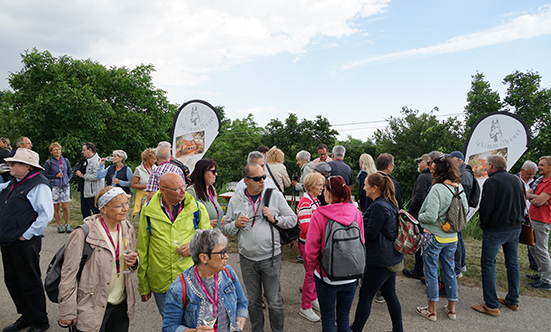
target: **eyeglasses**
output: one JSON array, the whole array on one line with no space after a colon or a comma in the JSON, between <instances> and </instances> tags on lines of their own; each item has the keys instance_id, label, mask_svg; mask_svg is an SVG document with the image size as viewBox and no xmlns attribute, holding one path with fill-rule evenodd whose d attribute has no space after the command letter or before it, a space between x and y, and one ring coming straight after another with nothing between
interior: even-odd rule
<instances>
[{"instance_id":1,"label":"eyeglasses","mask_svg":"<svg viewBox=\"0 0 551 332\"><path fill-rule=\"evenodd\" d=\"M210 172L214 175L218 175L218 173L217 169L213 169L211 170L207 170Z\"/></svg>"},{"instance_id":2,"label":"eyeglasses","mask_svg":"<svg viewBox=\"0 0 551 332\"><path fill-rule=\"evenodd\" d=\"M427 161L427 165L429 166L434 162L431 161Z\"/></svg>"},{"instance_id":3,"label":"eyeglasses","mask_svg":"<svg viewBox=\"0 0 551 332\"><path fill-rule=\"evenodd\" d=\"M121 209L125 207L129 207L130 203L128 200L127 202L119 205L118 206L106 205L105 206L118 209Z\"/></svg>"},{"instance_id":4,"label":"eyeglasses","mask_svg":"<svg viewBox=\"0 0 551 332\"><path fill-rule=\"evenodd\" d=\"M224 258L227 253L227 248L226 248L221 251L217 252L210 252L205 254L208 254L210 256L212 254L220 254L221 259L225 259Z\"/></svg>"},{"instance_id":5,"label":"eyeglasses","mask_svg":"<svg viewBox=\"0 0 551 332\"><path fill-rule=\"evenodd\" d=\"M184 186L176 188L172 188L164 186L161 188L170 190L174 192L183 191L185 192L186 188L186 186Z\"/></svg>"},{"instance_id":6,"label":"eyeglasses","mask_svg":"<svg viewBox=\"0 0 551 332\"><path fill-rule=\"evenodd\" d=\"M266 175L265 174L261 176L251 177L247 177L247 178L252 180L256 182L261 182L259 181L264 180L266 179Z\"/></svg>"}]
</instances>

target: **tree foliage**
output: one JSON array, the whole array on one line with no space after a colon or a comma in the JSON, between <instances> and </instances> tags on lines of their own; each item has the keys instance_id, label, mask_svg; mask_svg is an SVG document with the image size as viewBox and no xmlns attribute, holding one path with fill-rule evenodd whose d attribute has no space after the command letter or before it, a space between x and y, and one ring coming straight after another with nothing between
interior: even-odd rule
<instances>
[{"instance_id":1,"label":"tree foliage","mask_svg":"<svg viewBox=\"0 0 551 332\"><path fill-rule=\"evenodd\" d=\"M392 174L401 185L405 203L409 198L414 184L418 174L415 159L426 153L436 150L446 153L457 150L461 152L464 142L463 126L457 118L451 117L439 122L436 115L437 108L428 113L420 113L419 111L403 107L401 112L403 117L390 117L388 120L389 126L383 130L377 130L374 135L374 139L379 154L384 152L392 154L395 158L395 168ZM373 156L375 160L377 156Z\"/></svg>"},{"instance_id":2,"label":"tree foliage","mask_svg":"<svg viewBox=\"0 0 551 332\"><path fill-rule=\"evenodd\" d=\"M141 152L147 147L156 145L159 140L170 140L170 132L176 107L169 104L164 91L157 89L153 86L151 74L154 70L153 65L140 65L133 69L112 67L108 68L95 61L74 59L66 55L55 58L48 51L40 52L35 49L22 54L23 70L9 75L9 83L14 92L10 99L12 107L9 126L14 129L14 138L18 136L28 136L33 140L34 148L44 158L49 154L48 147L51 142L58 141L64 148L64 155L72 160L80 159L81 143L91 141L96 144L101 155L109 154L116 149L126 150L130 160L141 160Z\"/></svg>"},{"instance_id":3,"label":"tree foliage","mask_svg":"<svg viewBox=\"0 0 551 332\"><path fill-rule=\"evenodd\" d=\"M500 100L499 92L491 90L489 82L484 80L484 73L477 73L472 76L471 89L467 94L467 105L465 106L467 134L469 130L479 118L487 114L498 111L503 107L503 103Z\"/></svg>"}]
</instances>

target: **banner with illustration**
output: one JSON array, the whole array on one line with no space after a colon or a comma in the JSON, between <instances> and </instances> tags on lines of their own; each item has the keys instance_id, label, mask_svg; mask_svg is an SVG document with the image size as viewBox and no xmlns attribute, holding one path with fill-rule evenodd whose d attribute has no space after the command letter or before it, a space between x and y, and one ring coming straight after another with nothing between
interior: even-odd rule
<instances>
[{"instance_id":1,"label":"banner with illustration","mask_svg":"<svg viewBox=\"0 0 551 332\"><path fill-rule=\"evenodd\" d=\"M190 168L190 172L193 172L196 162L201 159L217 136L221 126L219 116L214 107L208 103L202 100L191 100L180 106L175 117L171 139L173 157L179 160Z\"/></svg>"},{"instance_id":2,"label":"banner with illustration","mask_svg":"<svg viewBox=\"0 0 551 332\"><path fill-rule=\"evenodd\" d=\"M481 118L473 125L465 143L463 151L465 158L465 162L472 167L475 177L482 189L484 181L489 177L486 171L486 161L489 155L502 155L507 161L507 171L509 171L527 150L530 144L530 138L528 128L525 122L517 115L507 112L494 112L488 114ZM468 217L472 216L477 209L470 209Z\"/></svg>"}]
</instances>

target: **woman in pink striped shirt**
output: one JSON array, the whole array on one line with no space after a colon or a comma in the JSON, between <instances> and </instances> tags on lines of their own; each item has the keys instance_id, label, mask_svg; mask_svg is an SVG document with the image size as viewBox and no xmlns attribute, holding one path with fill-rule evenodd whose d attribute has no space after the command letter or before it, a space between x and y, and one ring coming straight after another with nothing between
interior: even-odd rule
<instances>
[{"instance_id":1,"label":"woman in pink striped shirt","mask_svg":"<svg viewBox=\"0 0 551 332\"><path fill-rule=\"evenodd\" d=\"M301 199L298 206L298 219L301 229L299 240L299 246L301 254L304 259L305 276L302 291L302 303L299 315L310 321L315 322L319 321L320 317L311 309L313 308L319 312L319 305L316 292L313 271L306 259L304 250L310 221L313 213L321 203L317 198L321 193L324 185L325 179L320 173L312 172L305 177L303 184L306 191L304 195Z\"/></svg>"}]
</instances>

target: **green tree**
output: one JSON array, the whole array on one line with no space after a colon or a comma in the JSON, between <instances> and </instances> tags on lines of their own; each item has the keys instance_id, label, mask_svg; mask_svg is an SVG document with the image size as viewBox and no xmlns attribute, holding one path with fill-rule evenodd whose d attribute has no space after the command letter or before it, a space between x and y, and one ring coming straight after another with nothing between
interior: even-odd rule
<instances>
[{"instance_id":1,"label":"green tree","mask_svg":"<svg viewBox=\"0 0 551 332\"><path fill-rule=\"evenodd\" d=\"M436 150L446 153L456 150L461 151L464 143L463 125L456 117L450 117L442 121L437 120L436 114L438 107L428 113L420 113L419 111L403 107L401 112L403 117L390 117L388 127L383 130L377 130L373 136L378 150L377 155L384 152L392 154L395 158L395 167L393 174L402 187L404 202L409 200L413 186L418 174L415 159L423 154Z\"/></svg>"},{"instance_id":2,"label":"green tree","mask_svg":"<svg viewBox=\"0 0 551 332\"><path fill-rule=\"evenodd\" d=\"M465 112L467 120L466 123L467 128L466 132L467 134L469 130L479 118L487 114L501 110L503 104L500 99L499 92L491 90L489 82L484 80L484 73L477 73L472 76L471 89L467 95L467 104L465 107Z\"/></svg>"},{"instance_id":3,"label":"green tree","mask_svg":"<svg viewBox=\"0 0 551 332\"><path fill-rule=\"evenodd\" d=\"M532 141L527 156L533 160L537 160L544 155L548 155L551 150L551 90L547 88L541 88L541 76L536 72L529 71L526 73L516 71L511 74L506 76L502 83L508 84L506 97L504 99L508 109L523 119L528 125Z\"/></svg>"},{"instance_id":4,"label":"green tree","mask_svg":"<svg viewBox=\"0 0 551 332\"><path fill-rule=\"evenodd\" d=\"M78 60L66 55L55 58L48 51L40 52L35 49L22 54L23 70L10 74L8 80L13 91L12 102L13 112L18 115L12 118L11 127L16 128L14 134L28 136L33 140L35 150L41 154L43 161L48 154L48 147L51 142L58 141L64 148L64 155L72 160L81 159L81 144L86 141L91 141L96 144L101 155L106 155L117 149L126 150L130 161L141 161L141 153L146 147L155 146L159 140L169 140L176 106L169 104L164 91L157 89L153 86L151 74L154 70L153 65L140 65L133 69L112 67L108 68L92 60Z\"/></svg>"}]
</instances>

